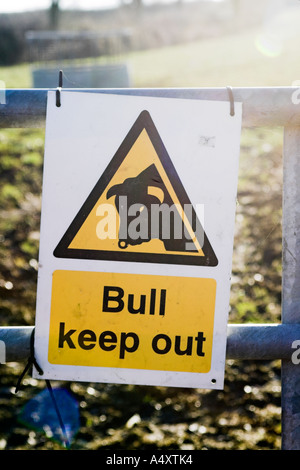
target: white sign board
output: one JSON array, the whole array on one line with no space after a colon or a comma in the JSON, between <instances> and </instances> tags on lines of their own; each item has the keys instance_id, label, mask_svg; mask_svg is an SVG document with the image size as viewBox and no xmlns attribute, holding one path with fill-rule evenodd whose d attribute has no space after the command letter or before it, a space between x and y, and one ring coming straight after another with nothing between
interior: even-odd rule
<instances>
[{"instance_id":1,"label":"white sign board","mask_svg":"<svg viewBox=\"0 0 300 470\"><path fill-rule=\"evenodd\" d=\"M242 108L240 103L235 103L235 115L230 116L228 102L69 92L61 92L61 107L56 107L55 92L49 92L47 112L35 342L36 358L44 372L43 379L121 383L223 389L232 256Z\"/></svg>"}]
</instances>

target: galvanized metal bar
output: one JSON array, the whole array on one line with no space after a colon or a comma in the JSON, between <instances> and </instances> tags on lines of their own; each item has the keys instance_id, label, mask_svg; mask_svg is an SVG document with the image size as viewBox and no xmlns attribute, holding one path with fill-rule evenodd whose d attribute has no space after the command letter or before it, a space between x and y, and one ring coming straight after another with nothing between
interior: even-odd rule
<instances>
[{"instance_id":1,"label":"galvanized metal bar","mask_svg":"<svg viewBox=\"0 0 300 470\"><path fill-rule=\"evenodd\" d=\"M13 327L0 327L0 340L3 346L5 346L1 348L2 353L0 362L21 362L25 360L29 357L30 353L30 341L32 332L34 327L15 326ZM3 355L5 356L3 359Z\"/></svg>"},{"instance_id":2,"label":"galvanized metal bar","mask_svg":"<svg viewBox=\"0 0 300 470\"><path fill-rule=\"evenodd\" d=\"M226 355L227 359L244 360L262 360L289 359L293 351L291 347L293 341L300 338L300 325L266 324L261 324L257 325L253 324L229 324L227 331L227 351ZM0 341L4 341L6 352L6 362L20 362L25 360L29 357L30 351L30 340L32 331L34 327L0 327Z\"/></svg>"},{"instance_id":3,"label":"galvanized metal bar","mask_svg":"<svg viewBox=\"0 0 300 470\"><path fill-rule=\"evenodd\" d=\"M289 359L293 351L292 344L295 340L300 339L300 325L266 324L229 324L227 328L227 350L226 355L227 359L244 360L262 360Z\"/></svg>"},{"instance_id":4,"label":"galvanized metal bar","mask_svg":"<svg viewBox=\"0 0 300 470\"><path fill-rule=\"evenodd\" d=\"M243 103L243 126L247 127L260 126L300 126L300 104L298 104L300 92L298 87L264 87L262 88L232 88L234 99ZM4 128L11 127L43 127L45 123L47 95L47 89L6 89L5 94L5 104L0 104L0 127ZM164 88L146 89L141 88L103 89L75 89L63 90L73 92L77 91L84 92L118 94L142 96L163 97L208 100L228 101L229 111L230 107L227 87L222 88L194 88L186 89L174 88L168 89Z\"/></svg>"},{"instance_id":5,"label":"galvanized metal bar","mask_svg":"<svg viewBox=\"0 0 300 470\"><path fill-rule=\"evenodd\" d=\"M290 127L286 127L284 131L283 197L283 259L282 282L282 321L284 325L298 329L300 322L300 209L300 128ZM293 363L291 359L282 360L282 448L286 450L300 450L300 366ZM296 339L300 340L300 336Z\"/></svg>"}]
</instances>

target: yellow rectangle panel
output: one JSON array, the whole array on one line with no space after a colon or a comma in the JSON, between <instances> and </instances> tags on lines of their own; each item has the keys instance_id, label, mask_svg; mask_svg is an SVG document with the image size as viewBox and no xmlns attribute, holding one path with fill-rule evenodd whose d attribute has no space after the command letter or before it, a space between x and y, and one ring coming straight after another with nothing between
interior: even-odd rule
<instances>
[{"instance_id":1,"label":"yellow rectangle panel","mask_svg":"<svg viewBox=\"0 0 300 470\"><path fill-rule=\"evenodd\" d=\"M118 273L108 273L81 271L57 270L53 274L48 359L53 364L152 370L208 373L211 367L216 288L216 283L214 279L152 275L141 275Z\"/></svg>"}]
</instances>

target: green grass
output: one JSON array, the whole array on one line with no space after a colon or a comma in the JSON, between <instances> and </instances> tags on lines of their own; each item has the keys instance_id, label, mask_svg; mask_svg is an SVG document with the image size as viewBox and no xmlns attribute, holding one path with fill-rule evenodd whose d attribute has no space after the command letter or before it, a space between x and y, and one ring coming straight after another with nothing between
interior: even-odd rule
<instances>
[{"instance_id":1,"label":"green grass","mask_svg":"<svg viewBox=\"0 0 300 470\"><path fill-rule=\"evenodd\" d=\"M265 54L271 53L271 45L262 52L257 48L262 46L263 40L259 31L251 31L237 35L230 35L220 38L209 39L188 44L133 54L128 58L132 68L135 85L139 87L145 86L154 87L222 87L227 85L239 87L289 86L300 76L300 64L298 60L300 32L282 41L282 49L277 51L278 55L273 57Z\"/></svg>"},{"instance_id":2,"label":"green grass","mask_svg":"<svg viewBox=\"0 0 300 470\"><path fill-rule=\"evenodd\" d=\"M6 88L29 88L32 86L31 81L31 70L29 64L21 64L17 65L8 67L0 67L0 80L4 82Z\"/></svg>"}]
</instances>

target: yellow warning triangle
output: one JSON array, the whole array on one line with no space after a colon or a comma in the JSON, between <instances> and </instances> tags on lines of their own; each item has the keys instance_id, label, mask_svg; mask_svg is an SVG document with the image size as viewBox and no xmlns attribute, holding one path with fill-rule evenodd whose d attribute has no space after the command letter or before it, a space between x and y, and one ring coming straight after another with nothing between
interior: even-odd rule
<instances>
[{"instance_id":1,"label":"yellow warning triangle","mask_svg":"<svg viewBox=\"0 0 300 470\"><path fill-rule=\"evenodd\" d=\"M130 130L121 145L69 227L54 251L56 257L83 259L103 259L107 260L214 266L218 264L217 258L205 234L151 117L147 111L143 111Z\"/></svg>"}]
</instances>

